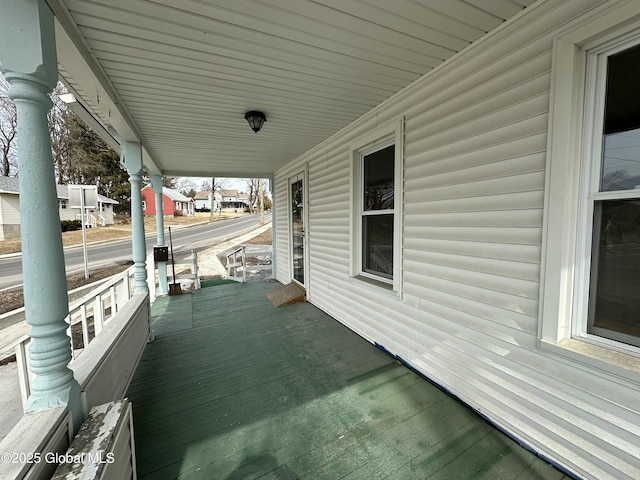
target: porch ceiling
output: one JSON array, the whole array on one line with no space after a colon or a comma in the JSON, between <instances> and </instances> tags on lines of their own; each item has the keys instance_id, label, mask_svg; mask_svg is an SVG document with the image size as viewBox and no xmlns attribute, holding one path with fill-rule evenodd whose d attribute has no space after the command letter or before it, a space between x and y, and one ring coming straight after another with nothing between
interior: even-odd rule
<instances>
[{"instance_id":1,"label":"porch ceiling","mask_svg":"<svg viewBox=\"0 0 640 480\"><path fill-rule=\"evenodd\" d=\"M256 177L269 174L322 141L531 4L534 0L213 0L47 0L58 20L58 53L61 76L79 99L107 127L112 125L124 139L142 141L153 171L167 175ZM268 120L261 132L253 134L243 116L247 110L264 110Z\"/></svg>"}]
</instances>

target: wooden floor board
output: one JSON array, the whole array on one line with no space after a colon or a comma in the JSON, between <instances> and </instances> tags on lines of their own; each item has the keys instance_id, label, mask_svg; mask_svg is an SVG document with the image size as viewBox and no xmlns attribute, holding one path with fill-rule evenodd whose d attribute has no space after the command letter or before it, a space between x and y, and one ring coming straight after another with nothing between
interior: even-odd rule
<instances>
[{"instance_id":1,"label":"wooden floor board","mask_svg":"<svg viewBox=\"0 0 640 480\"><path fill-rule=\"evenodd\" d=\"M148 345L127 394L133 405L139 479L147 479L337 479L432 479L469 478L529 480L562 478L562 474L527 452L465 407L307 302L280 308L271 305L265 294L278 283L225 284L177 296L158 299L151 310L156 340Z\"/></svg>"}]
</instances>

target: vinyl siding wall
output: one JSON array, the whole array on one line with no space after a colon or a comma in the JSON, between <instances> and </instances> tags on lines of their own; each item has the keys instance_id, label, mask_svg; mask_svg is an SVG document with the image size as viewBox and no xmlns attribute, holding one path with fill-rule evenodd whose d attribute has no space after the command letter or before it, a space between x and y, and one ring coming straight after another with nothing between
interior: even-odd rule
<instances>
[{"instance_id":1,"label":"vinyl siding wall","mask_svg":"<svg viewBox=\"0 0 640 480\"><path fill-rule=\"evenodd\" d=\"M602 2L550 1L539 4L368 114L275 174L276 276L283 284L291 280L289 253L288 178L308 167L309 222L306 228L310 269L308 300L371 341L379 343L543 455L584 478L640 479L640 397L638 383L609 375L538 349L540 270L553 37L562 25ZM403 232L403 298L349 277L350 143L382 124L402 116L405 120Z\"/></svg>"},{"instance_id":2,"label":"vinyl siding wall","mask_svg":"<svg viewBox=\"0 0 640 480\"><path fill-rule=\"evenodd\" d=\"M20 223L19 196L14 194L0 194L0 240L6 240L20 238Z\"/></svg>"}]
</instances>

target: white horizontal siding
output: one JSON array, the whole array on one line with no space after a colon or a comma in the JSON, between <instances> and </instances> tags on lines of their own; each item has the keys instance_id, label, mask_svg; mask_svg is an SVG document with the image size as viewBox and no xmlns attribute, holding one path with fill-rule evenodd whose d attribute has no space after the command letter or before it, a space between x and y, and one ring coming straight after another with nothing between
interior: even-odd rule
<instances>
[{"instance_id":1,"label":"white horizontal siding","mask_svg":"<svg viewBox=\"0 0 640 480\"><path fill-rule=\"evenodd\" d=\"M289 238L288 190L289 186L287 177L281 178L276 177L273 190L273 200L272 204L273 212L273 222L276 227L273 232L275 247L275 278L285 284L289 283L292 277L290 269L290 236Z\"/></svg>"},{"instance_id":2,"label":"white horizontal siding","mask_svg":"<svg viewBox=\"0 0 640 480\"><path fill-rule=\"evenodd\" d=\"M11 225L15 225L20 224L20 218L19 195L4 194L6 195L0 195L0 199L2 202L3 219L3 224Z\"/></svg>"},{"instance_id":3,"label":"white horizontal siding","mask_svg":"<svg viewBox=\"0 0 640 480\"><path fill-rule=\"evenodd\" d=\"M438 69L276 174L276 183L286 183L286 175L302 165L309 165L310 301L371 341L377 342L447 388L502 427L553 460L587 478L640 478L640 405L637 399L637 385L627 384L576 363L563 360L538 349L538 306L546 159L552 37L553 30L581 12L579 2L551 1L539 6L539 12L549 11L539 19L535 10L474 49ZM403 288L401 300L391 292L349 277L350 215L349 177L350 167L349 147L354 139L399 116L405 117L404 171L402 232ZM277 223L275 227L286 230L286 223Z\"/></svg>"}]
</instances>

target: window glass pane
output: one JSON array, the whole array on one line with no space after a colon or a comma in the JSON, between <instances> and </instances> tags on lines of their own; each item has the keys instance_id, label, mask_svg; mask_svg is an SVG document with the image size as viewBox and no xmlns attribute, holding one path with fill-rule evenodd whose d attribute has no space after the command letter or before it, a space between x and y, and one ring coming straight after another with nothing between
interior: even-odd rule
<instances>
[{"instance_id":1,"label":"window glass pane","mask_svg":"<svg viewBox=\"0 0 640 480\"><path fill-rule=\"evenodd\" d=\"M304 234L303 211L303 179L291 182L291 197L292 203L291 208L292 230L292 244L293 266L293 275L294 279L304 285L304 267L305 263L304 254Z\"/></svg>"},{"instance_id":2,"label":"window glass pane","mask_svg":"<svg viewBox=\"0 0 640 480\"><path fill-rule=\"evenodd\" d=\"M588 332L608 338L640 346L640 199L632 200L612 200L596 202L594 206L594 236L592 254L592 278L590 292L590 306Z\"/></svg>"},{"instance_id":3,"label":"window glass pane","mask_svg":"<svg viewBox=\"0 0 640 480\"><path fill-rule=\"evenodd\" d=\"M394 216L390 214L383 214L381 215L367 215L362 217L363 246L362 253L362 259L363 271L385 277L391 279L393 275L393 230Z\"/></svg>"},{"instance_id":4,"label":"window glass pane","mask_svg":"<svg viewBox=\"0 0 640 480\"><path fill-rule=\"evenodd\" d=\"M610 56L608 60L607 81L604 122L603 154L600 187L601 191L609 191L635 189L640 187L640 81L640 45Z\"/></svg>"},{"instance_id":5,"label":"window glass pane","mask_svg":"<svg viewBox=\"0 0 640 480\"><path fill-rule=\"evenodd\" d=\"M390 145L363 158L364 179L363 200L363 207L364 211L394 209L394 157L395 145Z\"/></svg>"},{"instance_id":6,"label":"window glass pane","mask_svg":"<svg viewBox=\"0 0 640 480\"><path fill-rule=\"evenodd\" d=\"M605 136L603 147L603 162L600 191L605 191L626 190L640 188L640 129L613 134Z\"/></svg>"}]
</instances>

